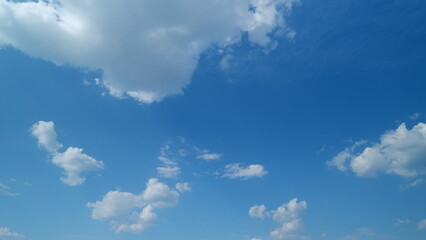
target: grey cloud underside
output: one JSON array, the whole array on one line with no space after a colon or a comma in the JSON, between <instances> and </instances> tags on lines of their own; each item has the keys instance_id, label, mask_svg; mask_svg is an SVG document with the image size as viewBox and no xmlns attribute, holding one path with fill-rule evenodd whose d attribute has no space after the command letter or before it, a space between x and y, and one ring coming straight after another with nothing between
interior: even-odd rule
<instances>
[{"instance_id":1,"label":"grey cloud underside","mask_svg":"<svg viewBox=\"0 0 426 240\"><path fill-rule=\"evenodd\" d=\"M94 70L102 69L104 74L102 84L116 97L132 97L140 102L149 103L160 100L169 95L182 94L182 89L189 83L201 53L214 43L225 46L238 42L243 32L247 32L251 42L266 47L272 44L271 33L278 32L293 32L285 24L284 17L291 9L295 0L220 0L180 1L140 1L136 0L114 1L53 0L33 2L16 2L0 0L0 46L10 45L30 55L60 64L67 64Z\"/></svg>"}]
</instances>

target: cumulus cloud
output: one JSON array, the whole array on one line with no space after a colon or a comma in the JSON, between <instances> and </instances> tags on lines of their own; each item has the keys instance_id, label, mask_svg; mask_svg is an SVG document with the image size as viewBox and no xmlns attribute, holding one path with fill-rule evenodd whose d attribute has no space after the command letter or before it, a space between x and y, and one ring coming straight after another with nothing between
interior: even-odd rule
<instances>
[{"instance_id":1,"label":"cumulus cloud","mask_svg":"<svg viewBox=\"0 0 426 240\"><path fill-rule=\"evenodd\" d=\"M285 18L291 11L293 4L299 0L224 0L176 1L164 3L160 1L144 1L132 0L107 2L99 0L88 1L76 0L16 1L0 0L0 46L10 45L32 56L48 60L60 65L65 64L94 70L103 69L103 79L100 83L114 96L122 98L128 96L144 103L152 103L170 95L182 94L182 90L189 82L201 53L213 44L223 47L239 42L243 33L247 33L250 42L270 49L277 44L271 37L278 35L287 35L289 39L293 39L296 33L285 24Z\"/></svg>"},{"instance_id":2,"label":"cumulus cloud","mask_svg":"<svg viewBox=\"0 0 426 240\"><path fill-rule=\"evenodd\" d=\"M229 164L225 166L224 173L221 177L225 177L233 179L238 178L242 179L246 179L256 177L262 177L268 173L264 168L264 166L257 164L253 164L246 167L243 166L239 163L232 163L234 164Z\"/></svg>"},{"instance_id":3,"label":"cumulus cloud","mask_svg":"<svg viewBox=\"0 0 426 240\"><path fill-rule=\"evenodd\" d=\"M51 162L64 170L63 174L66 175L60 179L64 183L71 186L76 186L85 182L86 178L79 175L84 172L100 170L103 169L103 162L99 161L88 155L83 153L83 148L68 147L64 152L57 152L63 145L58 142L56 133L53 122L48 122L40 121L35 123L31 129L32 135L38 139L39 145L50 153L52 157Z\"/></svg>"},{"instance_id":4,"label":"cumulus cloud","mask_svg":"<svg viewBox=\"0 0 426 240\"><path fill-rule=\"evenodd\" d=\"M257 218L264 218L267 214L268 216L268 212L266 212L265 213L266 209L265 205L254 205L256 206L252 206L249 210L249 213L250 217Z\"/></svg>"},{"instance_id":5,"label":"cumulus cloud","mask_svg":"<svg viewBox=\"0 0 426 240\"><path fill-rule=\"evenodd\" d=\"M87 206L92 208L92 218L96 220L109 221L112 229L117 233L124 232L128 232L137 233L141 232L153 224L157 217L154 211L157 208L162 208L175 206L178 202L179 198L179 192L171 188L164 183L155 178L150 178L146 184L145 190L139 194L134 194L129 192L113 191L108 192L103 198L103 199L94 203L88 203Z\"/></svg>"},{"instance_id":6,"label":"cumulus cloud","mask_svg":"<svg viewBox=\"0 0 426 240\"><path fill-rule=\"evenodd\" d=\"M54 128L54 123L51 121L47 122L43 121L39 121L33 125L31 129L31 134L38 139L38 142L39 146L43 148L49 152L53 153L59 150L63 145L58 142L57 140L57 136L56 132Z\"/></svg>"},{"instance_id":7,"label":"cumulus cloud","mask_svg":"<svg viewBox=\"0 0 426 240\"><path fill-rule=\"evenodd\" d=\"M24 236L20 234L15 232L11 232L9 228L7 227L0 227L0 239L4 239L19 238L24 238Z\"/></svg>"},{"instance_id":8,"label":"cumulus cloud","mask_svg":"<svg viewBox=\"0 0 426 240\"><path fill-rule=\"evenodd\" d=\"M380 142L364 148L360 153L356 153L354 146L346 149L340 153L331 160L327 162L328 166L336 166L339 170L344 171L350 168L358 177L371 177L375 176L379 173L392 174L407 177L414 177L426 174L426 124L421 122L411 129L407 129L406 124L402 123L396 130L392 130L387 132L380 137Z\"/></svg>"},{"instance_id":9,"label":"cumulus cloud","mask_svg":"<svg viewBox=\"0 0 426 240\"><path fill-rule=\"evenodd\" d=\"M298 201L297 197L279 207L275 210L270 211L266 211L266 207L263 205L256 205L250 208L249 215L254 218L259 218L270 217L275 222L279 224L279 227L274 230L270 232L270 236L275 239L300 239L299 233L303 228L303 226L301 218L306 210L307 209L307 205L306 201Z\"/></svg>"},{"instance_id":10,"label":"cumulus cloud","mask_svg":"<svg viewBox=\"0 0 426 240\"><path fill-rule=\"evenodd\" d=\"M103 161L98 161L92 157L82 153L83 149L79 148L69 147L65 152L61 153L56 153L53 158L51 162L60 167L64 170L65 177L61 177L61 181L71 186L75 186L84 183L86 178L79 175L84 172L91 171L99 170L103 169Z\"/></svg>"},{"instance_id":11,"label":"cumulus cloud","mask_svg":"<svg viewBox=\"0 0 426 240\"><path fill-rule=\"evenodd\" d=\"M421 230L426 230L426 219L422 219L424 220L419 221L418 225L418 229Z\"/></svg>"}]
</instances>

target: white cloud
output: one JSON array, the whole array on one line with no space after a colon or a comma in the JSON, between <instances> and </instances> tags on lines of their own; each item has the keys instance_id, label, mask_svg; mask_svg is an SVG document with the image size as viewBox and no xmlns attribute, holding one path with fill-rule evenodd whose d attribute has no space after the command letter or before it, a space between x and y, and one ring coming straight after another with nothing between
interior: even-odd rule
<instances>
[{"instance_id":1,"label":"white cloud","mask_svg":"<svg viewBox=\"0 0 426 240\"><path fill-rule=\"evenodd\" d=\"M7 227L0 227L0 239L18 238L24 238L24 236L20 234L15 232L11 232L9 228Z\"/></svg>"},{"instance_id":2,"label":"white cloud","mask_svg":"<svg viewBox=\"0 0 426 240\"><path fill-rule=\"evenodd\" d=\"M189 192L193 190L192 189L190 185L188 184L190 183L184 182L182 183L176 183L175 186L176 190L177 190L181 193L185 192Z\"/></svg>"},{"instance_id":3,"label":"white cloud","mask_svg":"<svg viewBox=\"0 0 426 240\"><path fill-rule=\"evenodd\" d=\"M371 177L375 176L379 173L393 174L405 177L413 177L426 174L426 124L420 122L411 129L407 129L406 124L402 123L396 130L392 130L387 132L381 136L380 142L365 148L361 153L355 154L354 147L346 149L327 163L330 166L336 166L339 170L344 171L349 167L358 177Z\"/></svg>"},{"instance_id":4,"label":"white cloud","mask_svg":"<svg viewBox=\"0 0 426 240\"><path fill-rule=\"evenodd\" d=\"M290 201L277 208L276 210L266 211L266 207L263 205L256 205L250 208L249 213L250 217L256 218L271 217L274 221L280 225L280 226L271 232L270 231L270 236L275 239L300 239L299 233L303 228L303 226L301 218L307 208L307 204L306 201L300 201L299 203L297 198L295 198Z\"/></svg>"},{"instance_id":5,"label":"white cloud","mask_svg":"<svg viewBox=\"0 0 426 240\"><path fill-rule=\"evenodd\" d=\"M418 225L418 229L421 230L426 230L426 219L422 219L424 220L419 221Z\"/></svg>"},{"instance_id":6,"label":"white cloud","mask_svg":"<svg viewBox=\"0 0 426 240\"><path fill-rule=\"evenodd\" d=\"M80 148L69 147L65 152L61 153L56 153L52 159L52 163L62 168L64 172L65 177L61 177L61 181L68 185L73 186L79 185L85 182L85 178L79 175L84 172L91 171L99 170L103 169L103 161L98 161L92 157L91 157L81 152L84 150Z\"/></svg>"},{"instance_id":7,"label":"white cloud","mask_svg":"<svg viewBox=\"0 0 426 240\"><path fill-rule=\"evenodd\" d=\"M159 208L168 207L176 205L178 202L179 194L178 192L174 190L169 188L166 184L163 183L158 181L158 179L152 178L146 183L146 188L142 195L143 199L149 204L154 207Z\"/></svg>"},{"instance_id":8,"label":"white cloud","mask_svg":"<svg viewBox=\"0 0 426 240\"><path fill-rule=\"evenodd\" d=\"M54 128L54 123L51 121L47 122L43 121L39 121L32 126L31 131L32 135L38 139L38 142L39 146L51 153L53 153L59 150L63 145L58 142L57 140L57 136L56 132Z\"/></svg>"},{"instance_id":9,"label":"white cloud","mask_svg":"<svg viewBox=\"0 0 426 240\"><path fill-rule=\"evenodd\" d=\"M239 178L244 179L256 177L262 177L268 173L264 168L264 166L257 164L253 164L246 167L240 165L242 164L239 163L235 163L233 164L229 164L225 166L223 177L232 178L230 179Z\"/></svg>"},{"instance_id":10,"label":"white cloud","mask_svg":"<svg viewBox=\"0 0 426 240\"><path fill-rule=\"evenodd\" d=\"M268 216L268 212L266 212L265 213L266 209L265 205L254 205L256 206L252 206L249 210L249 213L250 217L257 218L264 218L267 214Z\"/></svg>"},{"instance_id":11,"label":"white cloud","mask_svg":"<svg viewBox=\"0 0 426 240\"><path fill-rule=\"evenodd\" d=\"M329 166L334 166L339 169L338 170L342 171L346 171L348 167L348 160L349 160L353 157L353 153L357 148L358 147L363 145L367 143L367 141L363 140L362 140L354 143L352 146L347 148L334 157L329 161L328 161L325 163Z\"/></svg>"},{"instance_id":12,"label":"white cloud","mask_svg":"<svg viewBox=\"0 0 426 240\"><path fill-rule=\"evenodd\" d=\"M116 232L129 232L138 233L142 231L153 224L157 216L154 212L155 208L162 208L175 206L178 202L179 198L179 192L170 188L165 184L152 177L146 184L146 189L140 194L135 194L127 192L111 191L106 194L101 201L98 201L94 203L88 203L87 205L92 208L92 218L96 220L109 221L112 229Z\"/></svg>"},{"instance_id":13,"label":"white cloud","mask_svg":"<svg viewBox=\"0 0 426 240\"><path fill-rule=\"evenodd\" d=\"M196 157L199 158L203 159L207 161L216 160L221 158L222 154L212 153L206 153L202 154Z\"/></svg>"},{"instance_id":14,"label":"white cloud","mask_svg":"<svg viewBox=\"0 0 426 240\"><path fill-rule=\"evenodd\" d=\"M40 121L33 125L31 129L32 135L38 139L39 145L48 151L52 156L52 163L63 169L65 177L60 178L62 182L71 186L79 185L85 182L85 177L79 175L84 172L99 170L103 169L103 162L99 161L88 155L83 153L83 148L68 147L67 150L62 153L58 151L63 145L58 142L56 133L53 122L48 122Z\"/></svg>"},{"instance_id":15,"label":"white cloud","mask_svg":"<svg viewBox=\"0 0 426 240\"><path fill-rule=\"evenodd\" d=\"M160 177L167 178L176 178L180 173L180 168L175 166L176 167L172 167L169 166L165 167L157 167L157 173L158 173Z\"/></svg>"},{"instance_id":16,"label":"white cloud","mask_svg":"<svg viewBox=\"0 0 426 240\"><path fill-rule=\"evenodd\" d=\"M178 94L182 94L182 89L188 84L202 52L216 42L223 47L240 41L242 33L246 32L250 41L266 48L277 45L270 37L286 33L291 40L295 34L285 23L284 17L290 13L293 5L298 0L223 0L177 1L165 3L157 1L139 1L135 0L108 2L99 0L87 1L65 0L29 1L23 2L0 0L0 46L10 45L30 55L60 64L66 64L95 70L102 69L104 74L102 84L116 97L129 96L141 102L148 103L159 101L166 96Z\"/></svg>"}]
</instances>

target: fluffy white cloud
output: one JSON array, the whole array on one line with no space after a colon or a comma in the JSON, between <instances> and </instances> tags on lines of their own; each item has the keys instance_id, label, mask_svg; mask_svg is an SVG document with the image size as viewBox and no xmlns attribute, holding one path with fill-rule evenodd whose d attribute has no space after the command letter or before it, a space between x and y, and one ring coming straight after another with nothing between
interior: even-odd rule
<instances>
[{"instance_id":1,"label":"fluffy white cloud","mask_svg":"<svg viewBox=\"0 0 426 240\"><path fill-rule=\"evenodd\" d=\"M108 220L113 230L117 232L129 232L138 233L152 225L156 218L156 214L154 212L155 208L162 208L175 206L178 202L179 198L179 192L170 188L165 184L152 177L146 184L146 188L141 194L135 194L127 192L111 191L106 194L101 201L97 201L94 203L88 203L87 205L92 208L92 218L94 219L103 221Z\"/></svg>"},{"instance_id":2,"label":"fluffy white cloud","mask_svg":"<svg viewBox=\"0 0 426 240\"><path fill-rule=\"evenodd\" d=\"M65 177L60 178L62 182L71 186L79 185L85 182L85 177L79 175L84 172L99 170L103 169L103 162L99 161L88 155L83 153L83 149L80 148L70 147L62 153L58 151L63 145L58 142L56 133L53 122L38 121L31 129L32 135L38 139L39 145L47 150L52 156L52 163L63 169Z\"/></svg>"},{"instance_id":3,"label":"fluffy white cloud","mask_svg":"<svg viewBox=\"0 0 426 240\"><path fill-rule=\"evenodd\" d=\"M244 179L256 177L262 177L268 173L264 168L264 166L257 164L253 164L246 167L240 165L242 164L239 163L235 163L233 164L229 164L225 166L223 177L232 178L232 179L237 178Z\"/></svg>"},{"instance_id":4,"label":"fluffy white cloud","mask_svg":"<svg viewBox=\"0 0 426 240\"><path fill-rule=\"evenodd\" d=\"M202 52L214 43L223 47L240 41L242 33L247 32L250 42L271 48L276 45L270 36L287 34L294 37L294 31L286 26L284 16L289 14L296 0L225 0L173 1L169 2L128 0L124 1L76 0L16 1L0 0L0 46L10 45L30 55L60 64L65 64L92 69L102 69L104 74L102 83L114 96L121 97L129 96L141 102L148 103L159 101L167 95L182 94L182 89L188 84Z\"/></svg>"},{"instance_id":5,"label":"fluffy white cloud","mask_svg":"<svg viewBox=\"0 0 426 240\"><path fill-rule=\"evenodd\" d=\"M266 207L263 205L256 205L250 208L249 213L250 217L259 218L270 217L277 223L281 225L270 233L270 236L275 239L300 239L298 233L303 227L301 218L307 208L307 204L306 201L300 201L299 203L297 198L295 198L290 201L277 208L276 210L266 211Z\"/></svg>"},{"instance_id":6,"label":"fluffy white cloud","mask_svg":"<svg viewBox=\"0 0 426 240\"><path fill-rule=\"evenodd\" d=\"M62 168L64 172L65 177L61 177L61 181L71 186L79 185L85 182L85 177L81 177L80 174L84 172L91 171L99 170L103 169L103 161L98 161L92 157L91 157L81 152L84 150L80 148L69 147L65 152L61 153L56 153L52 159L52 163Z\"/></svg>"},{"instance_id":7,"label":"fluffy white cloud","mask_svg":"<svg viewBox=\"0 0 426 240\"><path fill-rule=\"evenodd\" d=\"M24 236L20 234L15 232L11 232L9 228L7 227L0 227L0 239L18 238L24 238Z\"/></svg>"},{"instance_id":8,"label":"fluffy white cloud","mask_svg":"<svg viewBox=\"0 0 426 240\"><path fill-rule=\"evenodd\" d=\"M181 193L185 192L189 192L193 190L192 189L190 185L188 184L190 183L184 182L182 183L176 183L175 186L176 190L177 190Z\"/></svg>"},{"instance_id":9,"label":"fluffy white cloud","mask_svg":"<svg viewBox=\"0 0 426 240\"><path fill-rule=\"evenodd\" d=\"M94 203L89 203L88 206L93 208L92 213L92 218L99 220L106 220L110 218L116 217L127 214L131 212L133 208L138 207L143 207L143 199L141 196L133 194L134 193L115 191L110 191L103 197L102 201L98 201Z\"/></svg>"},{"instance_id":10,"label":"fluffy white cloud","mask_svg":"<svg viewBox=\"0 0 426 240\"><path fill-rule=\"evenodd\" d=\"M264 212L266 211L266 209L265 205L254 205L256 206L252 206L249 210L249 215L254 218L264 218L267 214L268 216L268 212Z\"/></svg>"},{"instance_id":11,"label":"fluffy white cloud","mask_svg":"<svg viewBox=\"0 0 426 240\"><path fill-rule=\"evenodd\" d=\"M152 178L146 183L146 188L142 195L143 199L152 206L157 208L168 207L173 206L177 204L179 198L179 194L178 192L174 190L169 188L166 184L163 183L158 181L158 179Z\"/></svg>"},{"instance_id":12,"label":"fluffy white cloud","mask_svg":"<svg viewBox=\"0 0 426 240\"><path fill-rule=\"evenodd\" d=\"M196 157L199 158L203 159L207 161L216 160L221 158L222 154L212 153L206 153L202 154Z\"/></svg>"},{"instance_id":13,"label":"fluffy white cloud","mask_svg":"<svg viewBox=\"0 0 426 240\"><path fill-rule=\"evenodd\" d=\"M421 230L426 230L426 219L422 219L424 220L419 221L418 225L418 229Z\"/></svg>"},{"instance_id":14,"label":"fluffy white cloud","mask_svg":"<svg viewBox=\"0 0 426 240\"><path fill-rule=\"evenodd\" d=\"M35 123L30 130L31 130L31 134L38 139L38 142L39 146L51 153L53 153L59 150L63 145L58 142L57 140L57 136L56 132L54 128L54 123L51 121L47 122L43 121L38 121L40 122Z\"/></svg>"},{"instance_id":15,"label":"fluffy white cloud","mask_svg":"<svg viewBox=\"0 0 426 240\"><path fill-rule=\"evenodd\" d=\"M346 149L327 163L330 166L336 166L339 170L344 171L349 167L358 177L371 177L380 173L393 174L405 177L413 177L426 174L426 124L421 122L409 130L404 122L396 130L392 130L387 132L380 137L380 142L366 148L360 153L356 154L354 147Z\"/></svg>"}]
</instances>

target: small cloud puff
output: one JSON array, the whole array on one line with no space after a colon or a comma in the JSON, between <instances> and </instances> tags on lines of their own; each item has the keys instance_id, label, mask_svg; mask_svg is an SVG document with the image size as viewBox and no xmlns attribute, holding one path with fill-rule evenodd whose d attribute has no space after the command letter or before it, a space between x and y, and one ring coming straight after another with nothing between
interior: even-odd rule
<instances>
[{"instance_id":1,"label":"small cloud puff","mask_svg":"<svg viewBox=\"0 0 426 240\"><path fill-rule=\"evenodd\" d=\"M257 177L262 177L268 173L262 165L258 164L252 164L246 167L242 166L242 164L240 163L232 163L234 164L229 164L225 166L224 173L222 176L223 177L234 179L238 178L241 179L245 179Z\"/></svg>"},{"instance_id":2,"label":"small cloud puff","mask_svg":"<svg viewBox=\"0 0 426 240\"><path fill-rule=\"evenodd\" d=\"M88 155L83 153L83 149L72 147L67 148L65 152L58 152L63 145L57 141L57 135L52 121L48 122L43 121L39 121L32 126L31 131L32 135L38 139L39 146L49 152L52 157L52 163L63 169L65 177L61 177L61 181L66 184L72 186L76 186L85 182L85 177L80 176L81 173L91 171L102 170L104 165L102 161L99 161Z\"/></svg>"},{"instance_id":3,"label":"small cloud puff","mask_svg":"<svg viewBox=\"0 0 426 240\"><path fill-rule=\"evenodd\" d=\"M280 226L271 232L270 231L270 236L275 239L283 240L284 239L298 239L299 237L298 233L303 227L301 218L306 210L307 209L307 205L306 201L299 201L296 197L288 202L277 208L276 210L266 211L266 207L263 205L255 205L249 209L249 215L254 218L259 218L263 219L265 217L272 218L272 220L280 225Z\"/></svg>"},{"instance_id":4,"label":"small cloud puff","mask_svg":"<svg viewBox=\"0 0 426 240\"><path fill-rule=\"evenodd\" d=\"M176 190L171 188L164 183L155 178L150 178L146 184L145 190L139 194L134 194L129 192L113 191L108 192L103 198L103 199L94 203L88 203L87 206L92 208L92 213L91 215L93 219L103 221L109 221L112 229L117 233L124 232L140 233L141 232L152 225L156 219L157 215L153 212L157 208L163 208L175 206L178 202L180 194L185 191L189 191L189 185L183 183L180 185L176 184Z\"/></svg>"}]
</instances>

